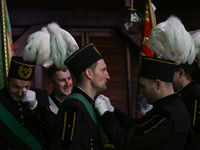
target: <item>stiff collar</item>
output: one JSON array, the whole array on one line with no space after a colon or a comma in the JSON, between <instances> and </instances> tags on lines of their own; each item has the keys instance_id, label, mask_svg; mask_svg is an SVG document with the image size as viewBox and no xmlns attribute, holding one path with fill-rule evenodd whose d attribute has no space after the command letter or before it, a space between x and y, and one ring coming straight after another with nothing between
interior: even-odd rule
<instances>
[{"instance_id":1,"label":"stiff collar","mask_svg":"<svg viewBox=\"0 0 200 150\"><path fill-rule=\"evenodd\" d=\"M51 92L53 93L49 95L58 108L62 105L62 103L54 94L54 92Z\"/></svg>"},{"instance_id":2,"label":"stiff collar","mask_svg":"<svg viewBox=\"0 0 200 150\"><path fill-rule=\"evenodd\" d=\"M193 81L191 82L178 92L180 97L182 97L189 89L195 85L197 84L195 83L197 82Z\"/></svg>"},{"instance_id":3,"label":"stiff collar","mask_svg":"<svg viewBox=\"0 0 200 150\"><path fill-rule=\"evenodd\" d=\"M77 86L75 86L73 90L73 93L79 93L83 95L85 98L86 96L86 98L90 103L92 106L94 102L93 98L92 100L89 95L81 88Z\"/></svg>"},{"instance_id":4,"label":"stiff collar","mask_svg":"<svg viewBox=\"0 0 200 150\"><path fill-rule=\"evenodd\" d=\"M176 93L169 95L163 98L158 100L155 102L154 101L153 108L155 108L160 107L167 104L168 103L176 99L180 99L179 95Z\"/></svg>"}]
</instances>

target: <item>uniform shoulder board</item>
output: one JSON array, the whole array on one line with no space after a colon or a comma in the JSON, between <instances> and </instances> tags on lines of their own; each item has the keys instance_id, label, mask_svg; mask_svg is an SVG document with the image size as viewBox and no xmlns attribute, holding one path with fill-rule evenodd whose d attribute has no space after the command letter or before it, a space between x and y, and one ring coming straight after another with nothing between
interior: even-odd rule
<instances>
[{"instance_id":1,"label":"uniform shoulder board","mask_svg":"<svg viewBox=\"0 0 200 150\"><path fill-rule=\"evenodd\" d=\"M170 113L170 112L164 109L160 109L150 115L144 118L144 121L143 119L139 126L140 131L144 134L147 134L148 133L159 126L160 125L169 117Z\"/></svg>"}]
</instances>

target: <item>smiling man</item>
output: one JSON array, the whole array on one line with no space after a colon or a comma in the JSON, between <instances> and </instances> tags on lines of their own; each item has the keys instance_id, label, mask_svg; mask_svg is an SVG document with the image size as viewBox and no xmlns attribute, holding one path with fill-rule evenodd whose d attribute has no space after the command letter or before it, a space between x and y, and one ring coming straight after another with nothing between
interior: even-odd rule
<instances>
[{"instance_id":1,"label":"smiling man","mask_svg":"<svg viewBox=\"0 0 200 150\"><path fill-rule=\"evenodd\" d=\"M72 89L73 83L70 71L68 70L65 71L65 72L59 69L54 65L53 65L48 69L47 73L49 80L49 84L53 87L53 91L49 96L50 107L51 111L55 114L57 114L59 108L63 102L66 97L71 93Z\"/></svg>"},{"instance_id":2,"label":"smiling man","mask_svg":"<svg viewBox=\"0 0 200 150\"><path fill-rule=\"evenodd\" d=\"M110 77L107 71L107 67L101 55L96 48L92 42L72 54L69 58L66 59L65 64L72 74L75 76L77 85L74 89L72 93L67 97L61 106L57 114L55 124L54 137L52 141L52 150L58 149L81 150L91 149L98 150L103 150L104 148L105 136L99 122L98 114L96 112L93 106L95 96L97 92L102 91L107 89L106 85L107 81Z\"/></svg>"},{"instance_id":3,"label":"smiling man","mask_svg":"<svg viewBox=\"0 0 200 150\"><path fill-rule=\"evenodd\" d=\"M35 62L24 61L22 57L18 56L13 56L11 60L11 64L9 70L9 74L6 81L6 86L0 90L0 127L1 125L0 132L0 149L4 150L5 149L14 149L18 150L22 149L27 150L44 150L48 149L49 145L49 141L51 136L53 120L53 116L49 109L48 94L46 90L31 87L32 78L34 77Z\"/></svg>"}]
</instances>

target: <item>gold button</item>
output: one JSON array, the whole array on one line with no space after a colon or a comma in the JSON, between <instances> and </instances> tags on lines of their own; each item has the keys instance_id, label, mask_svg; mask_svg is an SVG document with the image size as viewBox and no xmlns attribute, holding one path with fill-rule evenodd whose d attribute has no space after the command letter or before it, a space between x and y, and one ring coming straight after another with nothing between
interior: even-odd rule
<instances>
[{"instance_id":1,"label":"gold button","mask_svg":"<svg viewBox=\"0 0 200 150\"><path fill-rule=\"evenodd\" d=\"M22 108L19 108L19 111L22 111Z\"/></svg>"},{"instance_id":2,"label":"gold button","mask_svg":"<svg viewBox=\"0 0 200 150\"><path fill-rule=\"evenodd\" d=\"M24 125L24 122L20 123L23 125Z\"/></svg>"},{"instance_id":3,"label":"gold button","mask_svg":"<svg viewBox=\"0 0 200 150\"><path fill-rule=\"evenodd\" d=\"M21 118L24 118L23 114L22 116L21 114Z\"/></svg>"}]
</instances>

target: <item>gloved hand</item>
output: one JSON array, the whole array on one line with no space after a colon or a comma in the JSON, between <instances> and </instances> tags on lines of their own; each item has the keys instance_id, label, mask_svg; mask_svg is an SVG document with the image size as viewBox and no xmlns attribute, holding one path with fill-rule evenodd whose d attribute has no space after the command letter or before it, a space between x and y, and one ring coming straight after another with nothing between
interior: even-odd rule
<instances>
[{"instance_id":1,"label":"gloved hand","mask_svg":"<svg viewBox=\"0 0 200 150\"><path fill-rule=\"evenodd\" d=\"M29 104L29 108L32 110L36 107L38 102L37 103L36 96L35 92L30 90L26 90L26 89L27 88L23 87L24 96L23 97L22 102L28 102Z\"/></svg>"},{"instance_id":2,"label":"gloved hand","mask_svg":"<svg viewBox=\"0 0 200 150\"><path fill-rule=\"evenodd\" d=\"M101 98L97 98L95 101L94 106L97 111L101 117L106 111L109 111L106 105L106 101L102 100Z\"/></svg>"},{"instance_id":3,"label":"gloved hand","mask_svg":"<svg viewBox=\"0 0 200 150\"><path fill-rule=\"evenodd\" d=\"M101 94L97 97L97 99L101 99L105 101L106 101L106 103L107 107L110 112L114 112L114 108L111 104L109 98Z\"/></svg>"}]
</instances>

